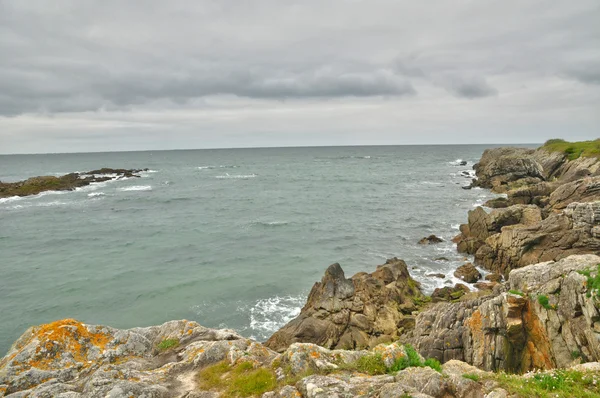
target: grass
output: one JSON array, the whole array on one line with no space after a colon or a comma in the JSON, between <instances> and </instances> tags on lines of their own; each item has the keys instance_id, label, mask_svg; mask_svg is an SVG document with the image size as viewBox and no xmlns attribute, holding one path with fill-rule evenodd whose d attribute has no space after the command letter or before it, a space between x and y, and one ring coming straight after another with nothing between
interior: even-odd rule
<instances>
[{"instance_id":1,"label":"grass","mask_svg":"<svg viewBox=\"0 0 600 398\"><path fill-rule=\"evenodd\" d=\"M520 397L551 398L591 398L600 396L600 376L596 373L584 373L572 370L556 370L551 372L534 374L532 377L526 377L501 373L494 375L494 379L499 383L501 387L507 390L510 394L514 394Z\"/></svg>"},{"instance_id":2,"label":"grass","mask_svg":"<svg viewBox=\"0 0 600 398\"><path fill-rule=\"evenodd\" d=\"M405 345L406 356L404 356L395 361L395 363L389 368L389 372L397 372L405 369L409 367L429 367L441 373L442 368L440 363L437 359L433 358L429 358L423 361L418 353L414 347L409 344Z\"/></svg>"},{"instance_id":3,"label":"grass","mask_svg":"<svg viewBox=\"0 0 600 398\"><path fill-rule=\"evenodd\" d=\"M203 390L218 390L222 391L220 396L224 398L247 397L261 396L265 392L274 390L278 385L275 373L271 370L266 368L254 368L253 364L249 362L242 362L232 367L227 361L223 361L207 367L201 370L198 374L198 385Z\"/></svg>"},{"instance_id":4,"label":"grass","mask_svg":"<svg viewBox=\"0 0 600 398\"><path fill-rule=\"evenodd\" d=\"M549 300L548 296L544 295L538 295L537 299L539 304L544 308L547 310L556 310L556 305L553 305L549 304Z\"/></svg>"},{"instance_id":5,"label":"grass","mask_svg":"<svg viewBox=\"0 0 600 398\"><path fill-rule=\"evenodd\" d=\"M577 271L581 274L587 277L586 285L587 287L587 297L589 298L593 296L597 299L599 297L600 287L600 264L597 264L596 276L592 277L591 274L592 270L587 270Z\"/></svg>"},{"instance_id":6,"label":"grass","mask_svg":"<svg viewBox=\"0 0 600 398\"><path fill-rule=\"evenodd\" d=\"M600 158L600 139L590 141L570 142L560 139L552 139L547 141L542 147L542 148L551 152L560 152L566 154L569 160L574 160L580 157L593 157Z\"/></svg>"},{"instance_id":7,"label":"grass","mask_svg":"<svg viewBox=\"0 0 600 398\"><path fill-rule=\"evenodd\" d=\"M157 345L157 349L161 351L165 351L172 348L177 347L179 344L179 340L175 338L173 339L165 339L162 341Z\"/></svg>"},{"instance_id":8,"label":"grass","mask_svg":"<svg viewBox=\"0 0 600 398\"><path fill-rule=\"evenodd\" d=\"M509 289L509 293L523 297L526 295L522 292L517 290L511 289L510 291Z\"/></svg>"},{"instance_id":9,"label":"grass","mask_svg":"<svg viewBox=\"0 0 600 398\"><path fill-rule=\"evenodd\" d=\"M469 374L463 374L462 377L468 379L472 380L476 382L479 382L480 378L479 375L471 373L467 373Z\"/></svg>"},{"instance_id":10,"label":"grass","mask_svg":"<svg viewBox=\"0 0 600 398\"><path fill-rule=\"evenodd\" d=\"M387 370L386 366L381 355L382 354L373 354L371 355L366 355L358 359L355 364L356 369L360 372L365 373L372 375L385 374Z\"/></svg>"}]
</instances>

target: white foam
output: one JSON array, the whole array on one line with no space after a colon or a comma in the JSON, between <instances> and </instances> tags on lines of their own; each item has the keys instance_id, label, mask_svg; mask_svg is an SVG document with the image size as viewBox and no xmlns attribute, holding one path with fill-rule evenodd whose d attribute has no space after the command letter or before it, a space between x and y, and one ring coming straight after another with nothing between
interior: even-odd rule
<instances>
[{"instance_id":1,"label":"white foam","mask_svg":"<svg viewBox=\"0 0 600 398\"><path fill-rule=\"evenodd\" d=\"M92 197L105 196L105 193L103 192L92 192L87 195L88 197Z\"/></svg>"},{"instance_id":2,"label":"white foam","mask_svg":"<svg viewBox=\"0 0 600 398\"><path fill-rule=\"evenodd\" d=\"M152 187L148 185L143 185L145 186L134 186L119 188L118 191L151 191L152 189Z\"/></svg>"},{"instance_id":3,"label":"white foam","mask_svg":"<svg viewBox=\"0 0 600 398\"><path fill-rule=\"evenodd\" d=\"M300 296L289 296L281 297L277 296L265 299L258 300L250 310L250 327L259 333L267 335L272 333L297 316L298 316L306 298L303 294Z\"/></svg>"},{"instance_id":4,"label":"white foam","mask_svg":"<svg viewBox=\"0 0 600 398\"><path fill-rule=\"evenodd\" d=\"M23 199L23 197L17 196L11 196L13 197L1 198L0 199L0 204L8 203Z\"/></svg>"},{"instance_id":5,"label":"white foam","mask_svg":"<svg viewBox=\"0 0 600 398\"><path fill-rule=\"evenodd\" d=\"M215 178L220 179L246 179L258 177L257 176L256 174L242 175L233 175L225 174L227 175L215 176Z\"/></svg>"}]
</instances>

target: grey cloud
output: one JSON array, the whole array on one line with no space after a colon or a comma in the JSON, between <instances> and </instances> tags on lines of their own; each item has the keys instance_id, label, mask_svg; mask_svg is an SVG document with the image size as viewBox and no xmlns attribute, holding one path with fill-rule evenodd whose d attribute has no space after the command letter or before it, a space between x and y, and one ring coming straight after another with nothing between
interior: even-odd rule
<instances>
[{"instance_id":1,"label":"grey cloud","mask_svg":"<svg viewBox=\"0 0 600 398\"><path fill-rule=\"evenodd\" d=\"M595 64L581 64L574 67L568 68L565 74L569 77L581 82L585 84L600 84L600 61Z\"/></svg>"},{"instance_id":2,"label":"grey cloud","mask_svg":"<svg viewBox=\"0 0 600 398\"><path fill-rule=\"evenodd\" d=\"M455 75L447 75L442 77L438 80L439 84L445 88L450 92L457 96L471 99L492 96L497 94L499 92L495 88L490 86L482 76L466 76L453 74Z\"/></svg>"}]
</instances>

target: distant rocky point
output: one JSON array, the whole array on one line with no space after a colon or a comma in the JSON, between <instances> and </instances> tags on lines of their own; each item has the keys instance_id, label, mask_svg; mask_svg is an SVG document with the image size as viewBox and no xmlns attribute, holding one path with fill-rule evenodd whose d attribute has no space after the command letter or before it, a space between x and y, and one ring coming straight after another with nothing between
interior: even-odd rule
<instances>
[{"instance_id":1,"label":"distant rocky point","mask_svg":"<svg viewBox=\"0 0 600 398\"><path fill-rule=\"evenodd\" d=\"M0 181L0 198L35 195L47 191L71 191L97 182L101 182L123 178L140 177L139 173L149 169L121 169L103 168L82 173L71 173L59 177L53 176L45 176L33 177L23 181L9 183Z\"/></svg>"}]
</instances>

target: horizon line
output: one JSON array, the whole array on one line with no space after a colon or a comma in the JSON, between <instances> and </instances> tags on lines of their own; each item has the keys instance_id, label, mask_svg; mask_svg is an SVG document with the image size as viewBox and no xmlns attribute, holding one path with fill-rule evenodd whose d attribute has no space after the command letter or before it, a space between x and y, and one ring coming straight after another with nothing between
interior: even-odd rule
<instances>
[{"instance_id":1,"label":"horizon line","mask_svg":"<svg viewBox=\"0 0 600 398\"><path fill-rule=\"evenodd\" d=\"M523 145L542 145L544 142L529 142L525 143L471 143L467 144L463 143L458 144L454 143L450 144L445 143L441 144L372 144L340 145L296 145L284 146L230 147L185 148L163 149L143 149L121 150L97 151L67 152L38 152L0 153L0 156L40 155L58 155L81 154L116 153L147 152L185 151L218 150L233 150L256 149L273 149L296 148L334 148L357 147L384 147L407 146L471 146L480 145L500 146Z\"/></svg>"}]
</instances>

